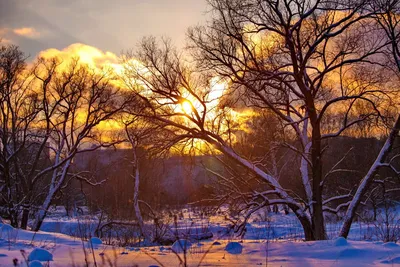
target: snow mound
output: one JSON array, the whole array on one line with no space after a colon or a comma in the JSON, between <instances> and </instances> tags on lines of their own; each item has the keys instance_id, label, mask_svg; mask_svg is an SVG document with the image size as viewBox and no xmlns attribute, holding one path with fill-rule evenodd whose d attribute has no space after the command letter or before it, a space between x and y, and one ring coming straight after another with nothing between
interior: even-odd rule
<instances>
[{"instance_id":1,"label":"snow mound","mask_svg":"<svg viewBox=\"0 0 400 267\"><path fill-rule=\"evenodd\" d=\"M40 248L36 248L29 254L28 259L30 261L53 261L53 255L48 251L44 249Z\"/></svg>"},{"instance_id":2,"label":"snow mound","mask_svg":"<svg viewBox=\"0 0 400 267\"><path fill-rule=\"evenodd\" d=\"M347 239L346 239L343 237L339 237L335 240L334 245L335 246L344 246L348 245Z\"/></svg>"},{"instance_id":3,"label":"snow mound","mask_svg":"<svg viewBox=\"0 0 400 267\"><path fill-rule=\"evenodd\" d=\"M340 252L339 258L360 258L364 257L372 252L370 251L360 249L352 248L347 248Z\"/></svg>"},{"instance_id":4,"label":"snow mound","mask_svg":"<svg viewBox=\"0 0 400 267\"><path fill-rule=\"evenodd\" d=\"M178 253L182 253L188 250L192 245L193 244L189 241L184 239L181 239L174 242L171 248L173 252Z\"/></svg>"},{"instance_id":5,"label":"snow mound","mask_svg":"<svg viewBox=\"0 0 400 267\"><path fill-rule=\"evenodd\" d=\"M388 243L384 243L383 246L388 248L392 248L399 247L399 245L393 242L386 242Z\"/></svg>"},{"instance_id":6,"label":"snow mound","mask_svg":"<svg viewBox=\"0 0 400 267\"><path fill-rule=\"evenodd\" d=\"M229 242L225 248L225 252L226 251L231 254L241 254L242 252L243 247L240 243L236 242Z\"/></svg>"},{"instance_id":7,"label":"snow mound","mask_svg":"<svg viewBox=\"0 0 400 267\"><path fill-rule=\"evenodd\" d=\"M14 230L14 228L10 225L6 224L2 224L4 225L1 225L0 230L1 234L11 234Z\"/></svg>"},{"instance_id":8,"label":"snow mound","mask_svg":"<svg viewBox=\"0 0 400 267\"><path fill-rule=\"evenodd\" d=\"M36 260L33 261L32 260L29 264L29 267L43 267L43 265L40 261Z\"/></svg>"},{"instance_id":9,"label":"snow mound","mask_svg":"<svg viewBox=\"0 0 400 267\"><path fill-rule=\"evenodd\" d=\"M385 260L381 261L381 263L386 264L400 264L400 256L396 256L398 257L390 258L389 258Z\"/></svg>"},{"instance_id":10,"label":"snow mound","mask_svg":"<svg viewBox=\"0 0 400 267\"><path fill-rule=\"evenodd\" d=\"M102 240L100 238L96 237L92 237L90 240L91 244L94 245L100 245L102 244Z\"/></svg>"}]
</instances>

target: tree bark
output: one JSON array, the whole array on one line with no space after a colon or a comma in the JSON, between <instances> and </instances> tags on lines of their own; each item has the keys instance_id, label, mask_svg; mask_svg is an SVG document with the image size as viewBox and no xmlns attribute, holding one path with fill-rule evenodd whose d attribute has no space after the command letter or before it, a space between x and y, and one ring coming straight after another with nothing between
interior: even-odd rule
<instances>
[{"instance_id":1,"label":"tree bark","mask_svg":"<svg viewBox=\"0 0 400 267\"><path fill-rule=\"evenodd\" d=\"M312 227L312 223L309 218L298 213L298 206L288 205L289 209L290 207L294 213L297 217L301 224L303 229L304 235L306 241L312 241L316 240L315 238L314 231Z\"/></svg>"},{"instance_id":2,"label":"tree bark","mask_svg":"<svg viewBox=\"0 0 400 267\"><path fill-rule=\"evenodd\" d=\"M313 224L312 227L314 232L314 236L316 240L325 240L326 238L323 210L322 193L321 186L320 186L322 179L322 173L321 150L321 141L319 131L315 137L313 133L312 148L311 147L312 172L312 186L313 184L312 192L313 190L312 199L312 220Z\"/></svg>"},{"instance_id":3,"label":"tree bark","mask_svg":"<svg viewBox=\"0 0 400 267\"><path fill-rule=\"evenodd\" d=\"M29 217L29 212L30 212L25 206L22 213L22 215L20 227L21 228L26 230L27 228Z\"/></svg>"}]
</instances>

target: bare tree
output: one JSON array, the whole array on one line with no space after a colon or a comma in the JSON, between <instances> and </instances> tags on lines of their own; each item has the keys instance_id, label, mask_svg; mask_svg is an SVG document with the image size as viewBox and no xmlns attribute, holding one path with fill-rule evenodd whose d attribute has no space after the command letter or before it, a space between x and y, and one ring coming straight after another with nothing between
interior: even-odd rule
<instances>
[{"instance_id":1,"label":"bare tree","mask_svg":"<svg viewBox=\"0 0 400 267\"><path fill-rule=\"evenodd\" d=\"M208 27L194 28L188 33L193 42L193 49L198 71L182 59L183 55L175 52L166 41L161 48L152 38L145 40L135 57L142 64L131 64L128 75L136 82L137 93L147 105L147 115L154 117L174 128L178 140L191 139L202 139L263 181L270 189L258 193L263 200L253 205L269 205L277 201L290 207L301 222L307 240L325 239L324 212L337 212L349 205L352 195L349 191L333 198L324 196L328 190L324 182L323 155L323 140L342 135L352 127L367 120L385 118L391 92L387 88L384 77L388 74L376 62L388 42L382 38L371 19L373 12L366 12L363 8L365 1L342 2L322 1L238 1L216 0L210 1L215 17ZM213 87L204 81L210 81L210 77L217 77L230 85L223 98L234 105L239 104L271 111L284 123L287 134L293 139L285 144L301 156L300 171L304 194L300 196L284 188L273 173L244 157L234 150L230 139L232 132L228 126L229 105L212 106ZM336 124L324 125L326 115L332 114L340 110ZM362 113L356 108L359 103L365 103ZM345 201L337 207L332 207L337 200ZM363 70L374 76L362 75Z\"/></svg>"},{"instance_id":2,"label":"bare tree","mask_svg":"<svg viewBox=\"0 0 400 267\"><path fill-rule=\"evenodd\" d=\"M300 169L306 198L302 201L310 213L313 239L325 239L324 212L335 212L345 207L346 203L332 209L331 205L334 200L352 198L349 193L327 199L324 196L325 189L323 163L323 140L341 135L351 127L371 118L382 118L385 106L379 104L380 101L389 101L380 77L364 75L360 80L359 73L361 69L374 71L383 74L383 69L372 65L375 59L388 43L378 39L380 35L370 18L373 12L365 12L363 8L366 1L341 2L321 1L210 1L216 16L209 28L198 28L191 31L190 36L199 51L196 55L200 65L216 71L216 75L228 78L234 87L246 94L250 104L273 111L295 134L301 146L292 148L301 154L302 160ZM330 129L325 127L324 118L336 110L344 110L336 126ZM367 113L358 113L356 107L360 103L365 103L368 108ZM337 79L340 84L335 84L332 79Z\"/></svg>"},{"instance_id":3,"label":"bare tree","mask_svg":"<svg viewBox=\"0 0 400 267\"><path fill-rule=\"evenodd\" d=\"M15 227L19 227L19 216L22 209L24 215L21 223L21 227L26 228L27 219L27 213L29 213L29 198L27 195L32 188L30 182L27 178L29 172L34 172L41 162L43 148L37 145L37 137L31 128L40 111L40 104L38 94L34 89L32 84L33 80L26 67L24 55L17 46L10 45L0 46L0 103L1 107L0 120L1 125L0 134L1 143L0 170L1 175L0 182L1 201L4 205L5 210L2 210L2 216L10 220L11 224ZM32 164L25 164L29 162Z\"/></svg>"},{"instance_id":4,"label":"bare tree","mask_svg":"<svg viewBox=\"0 0 400 267\"><path fill-rule=\"evenodd\" d=\"M36 79L41 80L42 88L43 109L42 115L48 139L46 143L52 155L52 161L50 165L39 172L33 177L33 181L37 180L47 173L51 176L50 181L46 188L47 192L36 213L32 229L38 231L53 200L59 191L67 184L70 179L80 179L91 184L96 184L77 174L69 174L74 158L78 153L90 152L103 147L110 147L122 141L109 139L105 130L96 128L102 122L110 120L121 111L129 100L122 97L118 88L111 84L112 73L106 70L99 73L80 64L78 60L74 60L64 69L57 69L60 65L58 59L47 60L39 59L34 72ZM55 76L50 82L48 76L48 71L55 68L57 72Z\"/></svg>"},{"instance_id":5,"label":"bare tree","mask_svg":"<svg viewBox=\"0 0 400 267\"><path fill-rule=\"evenodd\" d=\"M140 113L137 105L133 105L135 107L127 109L127 115L125 119L123 119L125 126L125 133L130 145L132 154L132 172L131 176L134 180L133 202L133 206L136 218L138 222L139 228L142 234L147 241L151 239L149 228L148 230L145 225L140 207L139 192L140 180L141 178L139 166L139 148L146 146L147 141L151 136L155 136L155 131L157 130L157 126L155 126L149 121L143 120L145 119L135 114Z\"/></svg>"}]
</instances>

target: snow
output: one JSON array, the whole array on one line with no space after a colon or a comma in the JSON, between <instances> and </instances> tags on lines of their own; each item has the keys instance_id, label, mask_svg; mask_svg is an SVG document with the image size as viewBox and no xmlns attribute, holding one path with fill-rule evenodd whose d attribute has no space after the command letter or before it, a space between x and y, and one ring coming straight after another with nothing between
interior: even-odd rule
<instances>
[{"instance_id":1,"label":"snow","mask_svg":"<svg viewBox=\"0 0 400 267\"><path fill-rule=\"evenodd\" d=\"M40 261L36 260L33 261L32 260L29 264L29 267L43 267L43 265Z\"/></svg>"},{"instance_id":2,"label":"snow","mask_svg":"<svg viewBox=\"0 0 400 267\"><path fill-rule=\"evenodd\" d=\"M1 236L6 237L10 235L14 232L15 229L10 225L6 224L2 224L0 228L0 230Z\"/></svg>"},{"instance_id":3,"label":"snow","mask_svg":"<svg viewBox=\"0 0 400 267\"><path fill-rule=\"evenodd\" d=\"M377 242L359 241L348 241L348 246L336 246L335 242L329 241L301 242L283 240L279 241L266 243L265 241L247 239L242 242L222 240L217 241L213 240L203 242L204 246L192 246L187 250L189 265L197 266L206 250L210 249L203 261L203 266L248 266L265 265L266 254L268 250L268 265L273 266L391 266L399 263L400 247L396 246L388 247ZM149 255L157 259L165 266L178 266L179 261L176 256L167 246L161 247L146 247L131 249L103 245L102 249L94 252L95 256L98 261L103 257L117 260L119 266L130 266L134 263L146 267L153 265L161 265L154 261ZM78 266L82 266L86 263L81 241L61 234L39 232L35 238L38 245L44 244L46 240L53 241L46 246L52 248L53 260L52 265L62 267L71 266L72 261ZM24 261L20 251L22 247L26 252L42 250L28 245L33 236L31 232L21 230L18 242L9 250L5 243L0 243L0 254L4 255L0 261L0 266L10 266L14 258L18 258L20 263ZM180 240L183 246L191 244L188 240ZM214 241L221 243L223 247L213 245ZM242 254L234 254L240 250ZM179 253L183 250L179 247Z\"/></svg>"},{"instance_id":4,"label":"snow","mask_svg":"<svg viewBox=\"0 0 400 267\"><path fill-rule=\"evenodd\" d=\"M187 251L191 248L192 244L189 240L181 239L174 242L171 249L176 253L182 253Z\"/></svg>"},{"instance_id":5,"label":"snow","mask_svg":"<svg viewBox=\"0 0 400 267\"><path fill-rule=\"evenodd\" d=\"M11 240L15 239L18 232L17 230L10 225L6 224L2 224L0 228L0 238L2 238L10 242Z\"/></svg>"},{"instance_id":6,"label":"snow","mask_svg":"<svg viewBox=\"0 0 400 267\"><path fill-rule=\"evenodd\" d=\"M28 259L30 261L45 261L45 262L49 261L53 261L53 255L48 251L44 249L40 248L36 248L29 254Z\"/></svg>"},{"instance_id":7,"label":"snow","mask_svg":"<svg viewBox=\"0 0 400 267\"><path fill-rule=\"evenodd\" d=\"M344 246L348 245L348 243L346 239L342 237L338 237L335 241L335 246Z\"/></svg>"},{"instance_id":8,"label":"snow","mask_svg":"<svg viewBox=\"0 0 400 267\"><path fill-rule=\"evenodd\" d=\"M381 263L386 264L391 264L389 265L398 264L400 265L400 256L397 256L397 257L385 259L386 260L381 261Z\"/></svg>"},{"instance_id":9,"label":"snow","mask_svg":"<svg viewBox=\"0 0 400 267\"><path fill-rule=\"evenodd\" d=\"M243 247L240 243L236 242L229 242L225 248L225 252L226 251L231 254L241 254L242 252Z\"/></svg>"},{"instance_id":10,"label":"snow","mask_svg":"<svg viewBox=\"0 0 400 267\"><path fill-rule=\"evenodd\" d=\"M386 242L388 243L384 243L383 246L387 248L394 248L399 247L399 245L393 242Z\"/></svg>"},{"instance_id":11,"label":"snow","mask_svg":"<svg viewBox=\"0 0 400 267\"><path fill-rule=\"evenodd\" d=\"M369 241L360 241L365 235L368 228L364 224L354 223L349 240L335 237L340 229L340 224L328 224L328 235L333 239L324 241L302 242L302 231L294 215L270 214L268 221L252 218L247 226L247 230L241 242L230 230L231 224L223 220L223 215L200 220L192 219L196 216L184 212L184 218L178 220L175 230L179 232L186 232L186 238L183 237L172 245L141 247L136 246L122 247L110 245L105 237L102 243L97 237L92 239L83 239L59 233L40 231L36 233L29 231L18 229L16 237L10 241L4 238L0 240L0 266L12 266L13 259L17 259L21 266L28 266L38 259L31 256L40 251L46 251L52 260L51 266L63 267L85 265L85 253L91 267L93 263L93 256L98 263L108 259L116 262L115 266L131 266L136 264L140 267L157 266L179 266L179 260L176 253L182 253L186 244L186 256L189 266L198 266L201 260L201 266L265 266L268 259L268 266L313 266L317 267L330 266L392 266L400 264L400 246L392 242L384 243L376 239ZM201 229L205 232L212 232L214 237L198 242L188 238L195 233L202 233ZM54 218L44 222L45 227L50 225L55 226ZM75 225L77 219L70 219L70 224ZM68 219L62 219L63 225L68 225ZM31 261L26 264L24 258L28 258L28 254ZM96 244L91 251L90 241ZM204 229L207 221L208 228Z\"/></svg>"},{"instance_id":12,"label":"snow","mask_svg":"<svg viewBox=\"0 0 400 267\"><path fill-rule=\"evenodd\" d=\"M102 240L100 238L96 237L92 237L90 240L91 244L94 245L100 245L102 244Z\"/></svg>"}]
</instances>

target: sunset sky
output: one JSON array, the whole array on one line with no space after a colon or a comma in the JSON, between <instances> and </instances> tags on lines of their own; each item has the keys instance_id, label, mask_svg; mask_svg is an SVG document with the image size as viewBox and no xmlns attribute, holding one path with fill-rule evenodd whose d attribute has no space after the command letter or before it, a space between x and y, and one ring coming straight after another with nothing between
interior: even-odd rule
<instances>
[{"instance_id":1,"label":"sunset sky","mask_svg":"<svg viewBox=\"0 0 400 267\"><path fill-rule=\"evenodd\" d=\"M33 57L40 51L52 48L60 50L74 43L80 43L92 46L104 51L109 51L118 55L122 50L134 48L142 37L149 35L170 37L175 45L184 46L186 30L189 27L205 21L207 14L206 0L69 0L36 0L32 1L18 0L0 0L0 37L5 42L9 42L19 45L24 52Z\"/></svg>"}]
</instances>

